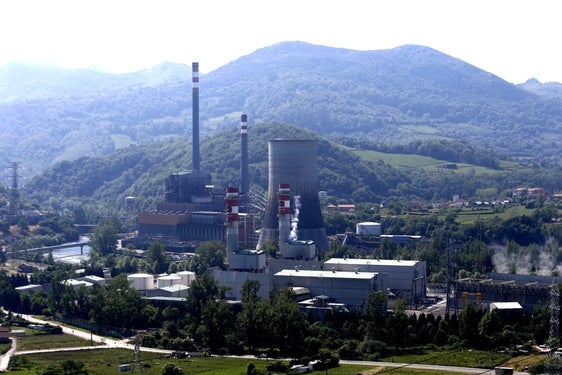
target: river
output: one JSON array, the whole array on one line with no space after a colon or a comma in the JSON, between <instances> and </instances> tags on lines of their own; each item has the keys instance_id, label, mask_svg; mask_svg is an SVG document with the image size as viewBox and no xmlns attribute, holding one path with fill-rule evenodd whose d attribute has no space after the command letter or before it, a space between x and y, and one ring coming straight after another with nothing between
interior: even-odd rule
<instances>
[{"instance_id":1,"label":"river","mask_svg":"<svg viewBox=\"0 0 562 375\"><path fill-rule=\"evenodd\" d=\"M83 252L81 255L81 247L79 246L55 250L52 251L53 259L58 262L68 263L73 264L79 264L83 260L88 260L89 258L90 247L86 245L83 248ZM89 237L80 237L79 242L83 243L87 243L89 241ZM44 254L45 257L49 254Z\"/></svg>"}]
</instances>

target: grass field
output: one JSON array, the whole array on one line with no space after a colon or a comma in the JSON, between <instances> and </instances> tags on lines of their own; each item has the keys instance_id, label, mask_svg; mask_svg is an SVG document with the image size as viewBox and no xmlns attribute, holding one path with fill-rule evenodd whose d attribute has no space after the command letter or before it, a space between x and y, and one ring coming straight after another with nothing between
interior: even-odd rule
<instances>
[{"instance_id":1,"label":"grass field","mask_svg":"<svg viewBox=\"0 0 562 375\"><path fill-rule=\"evenodd\" d=\"M11 362L10 373L28 375L42 373L50 366L61 367L64 362L70 360L83 363L89 374L119 374L118 365L128 363L134 363L134 354L131 350L99 347L87 350L76 350L13 356ZM165 358L162 354L147 352L140 352L140 359L143 364L142 373L148 375L160 375L167 363L182 368L185 374L224 375L245 375L248 363L254 363L257 370L265 372L266 360L254 358L227 358L221 357L179 358ZM407 354L380 359L384 362L415 363L435 365L446 365L470 367L489 368L504 364L520 367L533 363L537 358L511 358L509 354L494 353L470 350L428 350L414 354ZM18 351L89 346L91 342L69 335L62 334L58 335L31 335L18 339ZM343 364L339 367L327 370L330 375L369 375L387 373L399 375L440 374L453 374L441 371L418 370L410 368L388 366L376 367L354 364ZM134 372L140 373L138 366ZM322 370L319 374L325 374Z\"/></svg>"},{"instance_id":2,"label":"grass field","mask_svg":"<svg viewBox=\"0 0 562 375\"><path fill-rule=\"evenodd\" d=\"M36 335L30 335L17 338L17 351L24 351L37 350L49 348L62 348L79 347L90 346L91 342L88 340L84 340L75 336L66 334L55 334L51 335L47 334L40 334ZM99 345L101 344L93 343L95 345Z\"/></svg>"},{"instance_id":3,"label":"grass field","mask_svg":"<svg viewBox=\"0 0 562 375\"><path fill-rule=\"evenodd\" d=\"M465 173L473 170L476 174L483 173L494 174L501 173L506 169L522 169L523 167L514 162L500 161L500 169L495 169L464 163L454 163L458 169L447 169L444 167L452 162L436 159L430 157L410 154L398 154L384 153L376 151L364 150L351 150L357 155L363 159L369 161L374 162L381 160L390 165L398 169L419 168L423 169L428 172L433 171Z\"/></svg>"},{"instance_id":4,"label":"grass field","mask_svg":"<svg viewBox=\"0 0 562 375\"><path fill-rule=\"evenodd\" d=\"M507 207L501 212L495 212L493 208L484 208L480 209L464 208L460 211L457 217L456 221L461 224L473 224L479 221L491 220L496 216L503 220L518 216L524 215L531 216L534 210L523 207L525 206L516 205L518 206Z\"/></svg>"},{"instance_id":5,"label":"grass field","mask_svg":"<svg viewBox=\"0 0 562 375\"><path fill-rule=\"evenodd\" d=\"M37 354L31 355L19 356L14 360L18 365L16 369L11 369L10 373L25 375L42 373L50 365L61 365L65 360L81 361L90 375L119 374L118 365L126 363L132 363L134 359L132 351L123 349L100 349ZM209 357L177 359L173 358L163 358L161 354L141 352L140 357L143 364L142 373L148 375L160 375L165 365L170 364L182 368L184 374L223 375L245 375L247 366L250 362L255 364L257 370L265 372L265 359ZM398 375L421 375L454 374L442 371L419 370L400 367L377 367L358 365L348 365L344 364L337 368L330 369L326 372L331 375L369 375L387 373ZM140 368L136 367L134 373L140 373ZM315 373L326 374L325 370Z\"/></svg>"},{"instance_id":6,"label":"grass field","mask_svg":"<svg viewBox=\"0 0 562 375\"><path fill-rule=\"evenodd\" d=\"M510 359L511 355L507 353L493 353L488 351L468 350L437 350L435 351L429 351L417 354L409 354L383 359L383 361L391 361L409 363L418 363L434 365L451 365L463 367L486 368L492 368L502 364Z\"/></svg>"}]
</instances>

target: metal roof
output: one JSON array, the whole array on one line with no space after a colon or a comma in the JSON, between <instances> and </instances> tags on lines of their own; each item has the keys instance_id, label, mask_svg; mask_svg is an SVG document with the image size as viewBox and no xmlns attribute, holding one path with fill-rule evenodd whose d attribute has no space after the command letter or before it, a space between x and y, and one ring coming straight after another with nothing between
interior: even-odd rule
<instances>
[{"instance_id":1,"label":"metal roof","mask_svg":"<svg viewBox=\"0 0 562 375\"><path fill-rule=\"evenodd\" d=\"M416 265L420 261L414 260L399 260L377 259L361 259L339 258L332 258L327 261L323 264L327 265L348 264L362 266L367 266L371 265L376 266L378 265L383 266L398 266L411 267Z\"/></svg>"},{"instance_id":2,"label":"metal roof","mask_svg":"<svg viewBox=\"0 0 562 375\"><path fill-rule=\"evenodd\" d=\"M507 310L522 309L522 306L517 302L493 302L489 304L491 309L495 308L499 310Z\"/></svg>"},{"instance_id":3,"label":"metal roof","mask_svg":"<svg viewBox=\"0 0 562 375\"><path fill-rule=\"evenodd\" d=\"M308 270L299 270L285 269L276 273L274 276L287 276L296 277L319 278L325 278L348 279L356 279L369 280L375 277L379 273L373 272L359 272L337 271L330 271Z\"/></svg>"}]
</instances>

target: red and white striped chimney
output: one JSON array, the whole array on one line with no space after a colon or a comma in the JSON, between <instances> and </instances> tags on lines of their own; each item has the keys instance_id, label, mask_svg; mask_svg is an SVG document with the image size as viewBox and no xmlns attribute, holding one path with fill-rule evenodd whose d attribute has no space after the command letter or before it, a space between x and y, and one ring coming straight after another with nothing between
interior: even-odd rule
<instances>
[{"instance_id":1,"label":"red and white striped chimney","mask_svg":"<svg viewBox=\"0 0 562 375\"><path fill-rule=\"evenodd\" d=\"M239 218L238 214L239 202L239 192L238 188L234 187L227 187L225 201L226 199L226 227L227 253L238 252L239 231L238 224Z\"/></svg>"},{"instance_id":2,"label":"red and white striped chimney","mask_svg":"<svg viewBox=\"0 0 562 375\"><path fill-rule=\"evenodd\" d=\"M280 183L278 190L278 200L279 204L278 207L279 229L279 243L280 245L289 241L291 230L291 206L290 208L291 194L290 185L285 183Z\"/></svg>"}]
</instances>

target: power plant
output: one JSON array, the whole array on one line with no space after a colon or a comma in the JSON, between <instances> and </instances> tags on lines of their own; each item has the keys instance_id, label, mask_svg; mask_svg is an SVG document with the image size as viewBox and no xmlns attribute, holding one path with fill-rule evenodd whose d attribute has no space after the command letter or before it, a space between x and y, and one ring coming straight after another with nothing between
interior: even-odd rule
<instances>
[{"instance_id":1,"label":"power plant","mask_svg":"<svg viewBox=\"0 0 562 375\"><path fill-rule=\"evenodd\" d=\"M170 249L185 250L193 249L197 241L225 240L226 232L225 202L224 189L216 188L209 173L201 170L199 144L199 63L193 62L192 67L192 171L170 174L165 181L165 201L157 203L156 212L140 212L137 218L138 237L134 244L144 248L154 239L166 244ZM257 246L258 251L265 241L275 241L279 238L277 189L280 183L290 184L294 197L298 197L298 205L293 212L287 214L296 222L291 231L293 237L290 242L287 237L280 245L286 257L293 257L290 250L300 247L300 252L308 253L305 257L313 257L313 251L304 248L316 247L320 251L328 250L328 240L322 217L318 195L316 158L317 150L317 140L273 140L268 142L269 187L264 219ZM239 238L249 246L255 245L250 239L254 229L253 216L248 213L250 184L248 168L248 134L247 115L242 113L240 124L240 157L240 185L238 191L239 221L242 225Z\"/></svg>"},{"instance_id":2,"label":"power plant","mask_svg":"<svg viewBox=\"0 0 562 375\"><path fill-rule=\"evenodd\" d=\"M346 266L321 262L321 253L330 249L321 211L317 183L317 152L318 144L316 140L288 140L278 139L268 141L268 187L263 224L256 244L245 240L254 232L253 218L249 212L248 132L247 115L242 114L240 124L240 186L232 186L222 189L215 187L210 174L201 170L199 150L199 84L198 63L192 63L193 124L192 167L191 171L172 174L166 179L165 201L157 203L156 212L143 212L138 215L138 240L147 245L153 240L161 241L170 250L195 249L200 241L219 240L226 243L226 270L214 269L210 271L220 285L229 287L231 299L241 299L241 288L248 279L260 282L259 296L266 298L271 291L289 287L299 291L299 299L309 308L315 307L312 300L321 296L323 309L330 303L360 310L372 291L390 291L407 299L409 303L425 298L425 262L403 262L367 267L362 272L360 262L345 262ZM279 253L269 259L261 248L268 242L278 243ZM397 272L402 274L398 284L392 274Z\"/></svg>"},{"instance_id":3,"label":"power plant","mask_svg":"<svg viewBox=\"0 0 562 375\"><path fill-rule=\"evenodd\" d=\"M138 237L133 241L137 247L147 247L152 240L157 240L165 244L170 250L185 251L193 251L197 246L197 242L215 240L225 241L225 202L223 190L214 186L210 173L201 170L200 163L199 124L199 64L195 61L192 66L192 171L170 174L165 181L165 201L157 203L156 211L139 213L137 219ZM247 117L244 113L242 117L241 173L243 180L242 189L248 189L247 126ZM248 238L246 232L253 232L253 220L247 216L243 216L243 239Z\"/></svg>"}]
</instances>

